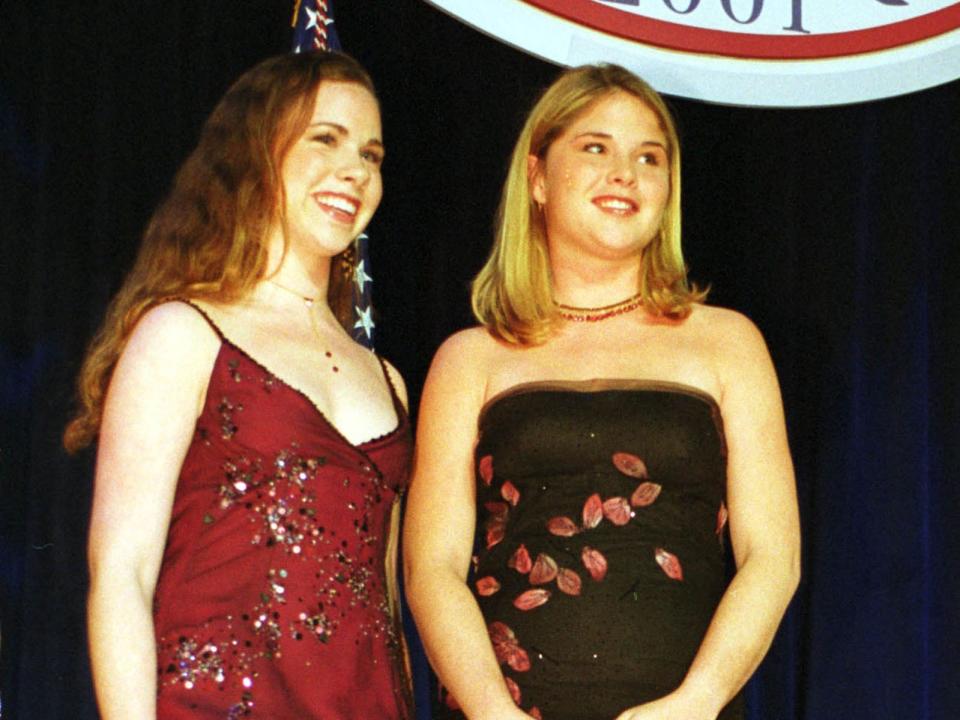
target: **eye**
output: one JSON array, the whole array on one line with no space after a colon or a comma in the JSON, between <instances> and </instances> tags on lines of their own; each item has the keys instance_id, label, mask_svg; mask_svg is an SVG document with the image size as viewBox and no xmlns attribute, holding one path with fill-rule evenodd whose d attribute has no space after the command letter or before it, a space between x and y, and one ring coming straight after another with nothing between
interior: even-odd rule
<instances>
[{"instance_id":1,"label":"eye","mask_svg":"<svg viewBox=\"0 0 960 720\"><path fill-rule=\"evenodd\" d=\"M582 147L583 151L592 154L602 154L606 152L606 148L604 144L599 142L589 142Z\"/></svg>"},{"instance_id":2,"label":"eye","mask_svg":"<svg viewBox=\"0 0 960 720\"><path fill-rule=\"evenodd\" d=\"M375 165L380 165L383 161L383 153L375 149L364 149L360 151L360 156L364 161L369 162Z\"/></svg>"},{"instance_id":3,"label":"eye","mask_svg":"<svg viewBox=\"0 0 960 720\"><path fill-rule=\"evenodd\" d=\"M659 151L649 151L641 154L638 159L638 163L642 165L648 165L654 167L663 165L668 161L664 153Z\"/></svg>"},{"instance_id":4,"label":"eye","mask_svg":"<svg viewBox=\"0 0 960 720\"><path fill-rule=\"evenodd\" d=\"M328 132L323 132L315 135L311 138L313 141L318 142L324 145L332 146L336 144L337 140L336 136L332 133Z\"/></svg>"}]
</instances>

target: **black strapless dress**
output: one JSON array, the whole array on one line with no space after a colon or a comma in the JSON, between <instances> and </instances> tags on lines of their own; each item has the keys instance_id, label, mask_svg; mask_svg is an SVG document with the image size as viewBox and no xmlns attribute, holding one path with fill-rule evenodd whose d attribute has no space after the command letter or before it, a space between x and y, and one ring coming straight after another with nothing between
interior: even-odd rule
<instances>
[{"instance_id":1,"label":"black strapless dress","mask_svg":"<svg viewBox=\"0 0 960 720\"><path fill-rule=\"evenodd\" d=\"M510 689L521 708L542 720L611 720L626 708L664 696L679 686L697 651L727 583L724 553L726 454L720 409L708 394L686 386L662 382L597 380L522 384L490 400L481 413L476 453L478 518L475 563L470 580ZM740 697L720 714L722 720L743 718Z\"/></svg>"}]
</instances>

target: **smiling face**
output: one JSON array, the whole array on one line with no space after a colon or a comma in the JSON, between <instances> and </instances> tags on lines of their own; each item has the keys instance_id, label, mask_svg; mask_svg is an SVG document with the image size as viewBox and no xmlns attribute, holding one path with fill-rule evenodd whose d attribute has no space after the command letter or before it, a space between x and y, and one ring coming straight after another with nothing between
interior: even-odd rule
<instances>
[{"instance_id":1,"label":"smiling face","mask_svg":"<svg viewBox=\"0 0 960 720\"><path fill-rule=\"evenodd\" d=\"M580 257L586 254L609 259L638 257L659 231L664 210L670 195L670 170L668 142L658 117L642 100L627 92L616 91L599 99L578 116L550 145L544 157L530 156L528 161L531 196L543 208L547 239L552 258L556 253Z\"/></svg>"},{"instance_id":2,"label":"smiling face","mask_svg":"<svg viewBox=\"0 0 960 720\"><path fill-rule=\"evenodd\" d=\"M379 204L382 194L381 166L384 154L379 109L376 99L367 89L355 82L326 81L320 84L309 120L303 133L295 140L282 163L281 175L285 198L285 211L290 249L330 257L343 251L365 228Z\"/></svg>"}]
</instances>

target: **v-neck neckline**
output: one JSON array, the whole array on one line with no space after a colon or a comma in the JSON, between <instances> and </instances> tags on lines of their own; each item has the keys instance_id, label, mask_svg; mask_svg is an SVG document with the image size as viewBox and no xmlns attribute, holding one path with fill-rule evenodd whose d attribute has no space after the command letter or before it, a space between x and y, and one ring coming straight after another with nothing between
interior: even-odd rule
<instances>
[{"instance_id":1,"label":"v-neck neckline","mask_svg":"<svg viewBox=\"0 0 960 720\"><path fill-rule=\"evenodd\" d=\"M383 361L379 356L373 353L379 364L387 388L390 395L396 418L396 424L391 430L358 443L351 441L330 419L310 395L271 370L269 366L259 360L246 350L228 337L204 309L187 298L173 298L187 304L201 315L221 341L221 347L218 353L218 360L225 347L229 347L309 405L315 414L328 429L345 444L364 455L370 461L365 449L386 441L401 433L406 427L407 413L401 402Z\"/></svg>"},{"instance_id":2,"label":"v-neck neckline","mask_svg":"<svg viewBox=\"0 0 960 720\"><path fill-rule=\"evenodd\" d=\"M307 403L321 420L338 438L351 447L362 452L364 448L387 440L403 430L406 412L399 400L392 382L379 356L377 356L386 385L391 398L397 420L395 426L391 430L358 443L351 441L330 419L314 400L305 392L273 371L265 364L256 358L243 348L220 332L220 339L223 347L228 346L247 360Z\"/></svg>"}]
</instances>

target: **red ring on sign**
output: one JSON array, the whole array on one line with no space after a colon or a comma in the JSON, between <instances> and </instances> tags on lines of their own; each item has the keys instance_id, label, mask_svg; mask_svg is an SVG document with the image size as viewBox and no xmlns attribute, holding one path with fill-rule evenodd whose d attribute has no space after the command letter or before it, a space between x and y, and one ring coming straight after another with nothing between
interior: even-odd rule
<instances>
[{"instance_id":1,"label":"red ring on sign","mask_svg":"<svg viewBox=\"0 0 960 720\"><path fill-rule=\"evenodd\" d=\"M886 50L929 39L960 27L960 3L914 18L873 28L846 32L802 35L771 35L718 31L647 18L586 0L522 0L528 4L563 18L605 33L667 49L742 58L793 60L838 57Z\"/></svg>"}]
</instances>

